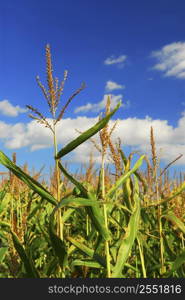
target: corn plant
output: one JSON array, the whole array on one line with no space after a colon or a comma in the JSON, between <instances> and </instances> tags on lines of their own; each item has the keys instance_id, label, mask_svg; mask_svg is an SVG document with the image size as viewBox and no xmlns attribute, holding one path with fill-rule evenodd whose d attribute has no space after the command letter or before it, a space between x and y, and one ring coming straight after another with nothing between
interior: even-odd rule
<instances>
[{"instance_id":1,"label":"corn plant","mask_svg":"<svg viewBox=\"0 0 185 300\"><path fill-rule=\"evenodd\" d=\"M30 112L30 117L52 132L54 152L54 170L50 185L39 181L40 172L34 175L30 174L26 165L22 168L18 166L15 153L12 160L0 150L0 163L9 169L9 177L2 181L0 191L0 277L65 277L69 278L73 277L155 277L185 277L184 263L185 259L184 238L185 231L184 220L185 182L182 173L179 180L174 182L168 178L167 170L174 161L161 171L157 157L153 128L150 135L152 155L152 161L145 155L140 155L134 165L132 159L137 153L133 152L126 156L122 149L120 139L116 144L112 139L112 134L118 122L110 129L109 124L110 119L120 107L120 102L111 112L110 108L111 98L108 98L104 117L100 117L98 122L91 128L79 133L78 137L67 144L62 149L58 150L56 129L72 99L83 90L84 84L75 92L60 109L60 103L67 77L67 71L64 72L64 78L60 85L57 78L53 79L53 70L49 45L46 45L46 62L47 90L37 76L37 82L47 102L52 118L49 119L31 105L26 105ZM101 154L102 159L100 170L94 172L92 155L84 176L80 174L71 174L62 161L63 157L70 153L85 141L91 141ZM115 175L108 167L106 161L108 150L115 169ZM92 136L99 133L100 143L96 143ZM141 165L146 163L146 172L140 170Z\"/></svg>"}]
</instances>

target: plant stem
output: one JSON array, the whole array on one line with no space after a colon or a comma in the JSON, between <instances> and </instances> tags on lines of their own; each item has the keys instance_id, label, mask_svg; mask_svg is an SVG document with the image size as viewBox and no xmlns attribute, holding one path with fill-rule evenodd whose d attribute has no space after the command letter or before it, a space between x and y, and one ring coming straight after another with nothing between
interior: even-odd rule
<instances>
[{"instance_id":1,"label":"plant stem","mask_svg":"<svg viewBox=\"0 0 185 300\"><path fill-rule=\"evenodd\" d=\"M106 258L107 273L107 277L110 278L111 278L110 260L109 243L108 241L107 241L105 241ZM102 155L102 197L104 201L105 199L105 181L104 164L104 155ZM103 208L104 216L105 226L108 231L108 224L107 215L107 211L106 204L103 204Z\"/></svg>"},{"instance_id":2,"label":"plant stem","mask_svg":"<svg viewBox=\"0 0 185 300\"><path fill-rule=\"evenodd\" d=\"M55 161L56 174L57 186L57 201L60 202L61 193L60 192L60 174L59 165L59 161L57 158ZM57 219L57 232L59 237L63 240L63 224L61 214L61 210L58 210ZM53 124L53 125L53 129L54 147L54 153L56 157L58 151L57 148L56 128L55 124Z\"/></svg>"},{"instance_id":3,"label":"plant stem","mask_svg":"<svg viewBox=\"0 0 185 300\"><path fill-rule=\"evenodd\" d=\"M137 238L138 246L139 246L139 250L141 262L143 275L143 278L147 278L145 265L144 260L143 251L142 251L140 242L139 238Z\"/></svg>"},{"instance_id":4,"label":"plant stem","mask_svg":"<svg viewBox=\"0 0 185 300\"><path fill-rule=\"evenodd\" d=\"M160 268L161 275L165 273L166 270L165 269L164 252L164 250L163 236L162 232L163 228L162 227L161 215L162 215L161 205L158 205L157 213L158 215L158 225L159 229L160 245L160 254L161 270ZM158 187L157 172L155 172L155 177L156 191L156 195L158 203L160 203L160 200Z\"/></svg>"}]
</instances>

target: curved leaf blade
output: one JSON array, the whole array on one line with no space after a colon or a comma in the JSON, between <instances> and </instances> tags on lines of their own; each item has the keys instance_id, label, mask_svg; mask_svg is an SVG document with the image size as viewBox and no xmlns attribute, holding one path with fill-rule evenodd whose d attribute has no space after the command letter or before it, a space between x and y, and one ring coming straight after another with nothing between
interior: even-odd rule
<instances>
[{"instance_id":1,"label":"curved leaf blade","mask_svg":"<svg viewBox=\"0 0 185 300\"><path fill-rule=\"evenodd\" d=\"M13 240L14 246L22 261L25 267L25 269L27 273L27 277L30 278L40 278L38 271L37 271L32 262L28 257L25 250L24 251L24 247L23 247L15 233L11 231L12 238Z\"/></svg>"},{"instance_id":2,"label":"curved leaf blade","mask_svg":"<svg viewBox=\"0 0 185 300\"><path fill-rule=\"evenodd\" d=\"M65 242L60 239L56 234L53 229L53 225L51 222L49 226L49 231L50 241L52 245L52 247L55 253L58 258L59 262L59 264L62 270L65 267L67 259L67 251L66 247Z\"/></svg>"},{"instance_id":3,"label":"curved leaf blade","mask_svg":"<svg viewBox=\"0 0 185 300\"><path fill-rule=\"evenodd\" d=\"M139 225L140 215L140 204L138 195L135 195L135 197L136 205L135 210L131 216L130 219L126 232L119 249L116 261L116 264L113 269L112 276L113 278L117 278L121 276L122 276L122 271L125 264L129 256L134 243L135 239L136 238Z\"/></svg>"},{"instance_id":4,"label":"curved leaf blade","mask_svg":"<svg viewBox=\"0 0 185 300\"><path fill-rule=\"evenodd\" d=\"M0 250L0 263L2 263L7 251L8 251L8 247L1 247Z\"/></svg>"},{"instance_id":5,"label":"curved leaf blade","mask_svg":"<svg viewBox=\"0 0 185 300\"><path fill-rule=\"evenodd\" d=\"M86 202L86 209L87 213L91 219L91 220L93 223L98 232L101 234L105 241L110 239L110 235L108 231L105 226L104 222L102 222L103 216L101 213L100 207L97 201L96 200L96 195L93 195L89 193L88 192L84 187L82 184L69 174L65 168L64 168L60 162L59 161L59 166L61 170L64 174L80 191L83 197L86 198L86 201L90 201L90 202ZM58 207L63 207L60 205L63 205L62 201L64 201L64 198L60 203ZM87 203L89 203L89 205L87 205ZM75 198L78 199L80 198Z\"/></svg>"},{"instance_id":6,"label":"curved leaf blade","mask_svg":"<svg viewBox=\"0 0 185 300\"><path fill-rule=\"evenodd\" d=\"M104 128L110 119L118 109L120 107L121 103L119 103L114 110L101 120L98 122L92 127L86 131L84 132L78 137L65 146L64 148L59 151L55 158L58 159L59 159L67 154L76 148L81 144L87 140L94 135L103 128Z\"/></svg>"},{"instance_id":7,"label":"curved leaf blade","mask_svg":"<svg viewBox=\"0 0 185 300\"><path fill-rule=\"evenodd\" d=\"M170 271L165 274L164 273L164 277L169 277L171 276L173 272L177 271L185 262L185 249L176 259L173 263Z\"/></svg>"},{"instance_id":8,"label":"curved leaf blade","mask_svg":"<svg viewBox=\"0 0 185 300\"><path fill-rule=\"evenodd\" d=\"M185 234L185 226L183 222L174 214L172 212L166 215L163 215L162 217L170 221L174 224Z\"/></svg>"},{"instance_id":9,"label":"curved leaf blade","mask_svg":"<svg viewBox=\"0 0 185 300\"><path fill-rule=\"evenodd\" d=\"M112 197L120 185L124 183L130 175L132 175L141 165L145 156L146 155L142 155L135 164L132 169L121 176L111 188L107 193L107 197Z\"/></svg>"},{"instance_id":10,"label":"curved leaf blade","mask_svg":"<svg viewBox=\"0 0 185 300\"><path fill-rule=\"evenodd\" d=\"M87 191L82 184L78 181L72 176L68 173L66 169L64 168L60 162L59 163L59 167L63 174L78 188L84 197L88 197L88 195Z\"/></svg>"},{"instance_id":11,"label":"curved leaf blade","mask_svg":"<svg viewBox=\"0 0 185 300\"><path fill-rule=\"evenodd\" d=\"M56 199L38 182L29 175L25 173L22 169L17 166L1 151L0 152L0 163L6 167L15 175L26 184L34 191L49 202L54 205L58 204L57 203Z\"/></svg>"},{"instance_id":12,"label":"curved leaf blade","mask_svg":"<svg viewBox=\"0 0 185 300\"><path fill-rule=\"evenodd\" d=\"M79 241L78 241L71 237L67 237L68 242L69 241L84 254L92 258L96 261L105 268L106 264L105 259L98 254L92 249L88 247Z\"/></svg>"},{"instance_id":13,"label":"curved leaf blade","mask_svg":"<svg viewBox=\"0 0 185 300\"><path fill-rule=\"evenodd\" d=\"M71 265L71 267L80 266L84 266L90 268L98 268L98 269L102 268L101 264L97 263L99 262L84 260L77 259L73 261Z\"/></svg>"}]
</instances>

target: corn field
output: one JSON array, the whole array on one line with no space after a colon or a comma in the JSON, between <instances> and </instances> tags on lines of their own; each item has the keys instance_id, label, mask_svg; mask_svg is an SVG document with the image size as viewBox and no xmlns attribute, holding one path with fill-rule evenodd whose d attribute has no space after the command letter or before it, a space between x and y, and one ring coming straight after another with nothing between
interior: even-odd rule
<instances>
[{"instance_id":1,"label":"corn field","mask_svg":"<svg viewBox=\"0 0 185 300\"><path fill-rule=\"evenodd\" d=\"M37 82L47 102L52 118L52 123L34 107L27 105L30 117L38 122L38 126L44 126L53 133L54 167L49 181L40 180L42 171L31 175L26 164L22 167L18 166L16 154L10 159L0 150L0 163L7 168L7 172L1 174L0 191L0 277L17 278L140 278L150 278L185 277L185 227L184 223L185 213L185 176L181 173L177 177L168 176L170 167L180 156L176 158L162 170L156 152L155 133L152 127L150 132L151 158L141 154L133 164L133 159L138 154L133 152L126 156L120 141L113 142L112 135L117 123L110 129L109 121L119 108L120 104L111 111L111 100L108 96L105 113L92 128L79 132L79 136L61 149L58 149L56 129L58 122L62 122L63 115L74 97L84 89L84 84L70 97L62 109L59 109L60 100L68 74L65 70L63 80L60 85L58 79L53 78L53 70L49 45L46 45L46 63L47 89L37 76ZM92 155L83 172L71 175L62 158L87 141L91 141L93 147L97 149L101 155L101 166L97 169ZM114 168L108 168L106 157L108 152ZM93 138L94 134L99 134L99 144Z\"/></svg>"}]
</instances>

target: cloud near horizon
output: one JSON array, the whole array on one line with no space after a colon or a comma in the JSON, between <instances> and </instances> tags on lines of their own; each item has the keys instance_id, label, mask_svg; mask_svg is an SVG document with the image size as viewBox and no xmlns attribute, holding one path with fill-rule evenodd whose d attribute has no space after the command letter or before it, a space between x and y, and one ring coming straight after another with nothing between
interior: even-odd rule
<instances>
[{"instance_id":1,"label":"cloud near horizon","mask_svg":"<svg viewBox=\"0 0 185 300\"><path fill-rule=\"evenodd\" d=\"M106 90L107 94L104 94L103 99L97 103L92 102L88 102L88 103L82 106L77 107L74 111L74 113L84 113L89 111L92 112L100 112L105 109L107 101L107 97L110 96L111 98L111 109L115 107L121 100L122 103L123 96L122 94L116 95L109 93L111 94L107 93L115 90L125 89L125 85L121 85L113 81L109 80L106 83L105 88L105 92ZM126 103L123 103L122 106L126 108L128 108L130 105L130 101L126 101Z\"/></svg>"},{"instance_id":2,"label":"cloud near horizon","mask_svg":"<svg viewBox=\"0 0 185 300\"><path fill-rule=\"evenodd\" d=\"M151 56L154 57L157 61L158 63L154 65L153 69L163 72L165 77L175 77L181 79L185 79L185 42L176 42L166 45L159 50L151 52Z\"/></svg>"},{"instance_id":3,"label":"cloud near horizon","mask_svg":"<svg viewBox=\"0 0 185 300\"><path fill-rule=\"evenodd\" d=\"M113 135L113 140L119 137L122 141L123 146L131 146L132 149L139 150L143 153L150 153L150 127L153 126L157 150L163 160L168 163L175 159L180 154L184 155L176 164L185 165L185 137L184 133L185 121L185 111L179 119L177 127L170 126L167 120L160 120L158 119L154 120L147 116L143 119L134 118L120 119ZM4 145L6 147L10 149L19 149L27 146L32 152L40 149L52 147L52 136L50 130L40 125L34 120L24 124L25 123L10 124L0 121L0 138ZM79 117L73 118L75 119L69 118L63 119L57 126L58 143L64 146L79 135L76 131L76 129L82 132L91 127L98 121L98 118ZM92 143L87 141L74 150L72 156L72 162L87 162L90 154L93 151L96 163L101 161L100 155L93 146ZM94 137L98 143L99 137L97 133ZM110 127L112 127L114 122L112 119L110 122Z\"/></svg>"},{"instance_id":4,"label":"cloud near horizon","mask_svg":"<svg viewBox=\"0 0 185 300\"><path fill-rule=\"evenodd\" d=\"M88 102L88 103L82 106L77 107L74 112L77 113L85 113L89 111L91 112L95 112L97 113L105 109L107 101L108 96L112 97L111 98L111 109L115 107L121 100L122 102L123 95L119 94L120 95L106 94L105 94L100 102L96 103L92 103ZM127 101L127 106L129 105L129 101ZM123 105L124 107L124 104ZM126 104L125 105L126 107Z\"/></svg>"},{"instance_id":5,"label":"cloud near horizon","mask_svg":"<svg viewBox=\"0 0 185 300\"><path fill-rule=\"evenodd\" d=\"M7 99L0 101L0 114L11 117L17 117L20 113L24 113L28 110L23 108L22 108L18 105L14 106L8 101L10 100L5 100Z\"/></svg>"}]
</instances>

